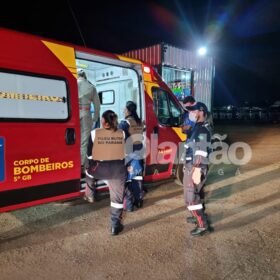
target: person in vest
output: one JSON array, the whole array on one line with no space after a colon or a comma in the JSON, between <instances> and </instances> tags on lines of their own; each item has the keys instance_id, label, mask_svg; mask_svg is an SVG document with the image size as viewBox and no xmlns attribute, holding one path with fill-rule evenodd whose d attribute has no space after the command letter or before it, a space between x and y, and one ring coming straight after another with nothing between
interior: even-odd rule
<instances>
[{"instance_id":1,"label":"person in vest","mask_svg":"<svg viewBox=\"0 0 280 280\"><path fill-rule=\"evenodd\" d=\"M90 133L95 123L98 121L100 112L100 101L96 89L87 79L86 73L81 68L78 72L78 83L79 105L80 118L81 138L81 173L84 174L85 170L86 156L87 146ZM91 102L94 106L94 118L92 118L91 110Z\"/></svg>"},{"instance_id":2,"label":"person in vest","mask_svg":"<svg viewBox=\"0 0 280 280\"><path fill-rule=\"evenodd\" d=\"M125 119L121 121L119 127L125 132L126 144L126 150L127 158L126 156L127 176L125 196L125 210L131 212L134 210L134 206L140 209L143 205L143 167L144 163L143 160L144 156L143 147L143 136L144 126L142 122L137 113L137 105L131 101L127 101L124 111Z\"/></svg>"},{"instance_id":3,"label":"person in vest","mask_svg":"<svg viewBox=\"0 0 280 280\"><path fill-rule=\"evenodd\" d=\"M86 186L85 197L90 202L94 202L95 192L95 184L97 179L108 181L111 205L110 211L111 215L111 234L116 235L123 230L122 219L124 194L125 190L126 170L124 161L125 159L125 136L124 131L118 128L117 116L112 110L107 110L102 115L101 122L102 128L98 128L92 131L90 136L87 150L88 162L88 167L86 170Z\"/></svg>"},{"instance_id":4,"label":"person in vest","mask_svg":"<svg viewBox=\"0 0 280 280\"><path fill-rule=\"evenodd\" d=\"M211 151L211 134L205 122L208 110L205 104L201 102L198 102L193 106L188 107L190 120L191 119L196 122L190 137L185 146L186 148L186 158L183 181L184 189L184 197L186 205L192 216L187 218L187 222L196 224L196 228L190 232L192 236L200 236L210 231L210 229L206 214L205 215L202 198L208 171L208 158Z\"/></svg>"}]
</instances>

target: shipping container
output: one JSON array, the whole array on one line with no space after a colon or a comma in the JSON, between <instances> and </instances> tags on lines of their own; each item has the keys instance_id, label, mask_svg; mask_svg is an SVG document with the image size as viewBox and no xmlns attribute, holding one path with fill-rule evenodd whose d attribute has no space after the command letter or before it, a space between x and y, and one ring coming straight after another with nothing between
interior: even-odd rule
<instances>
[{"instance_id":1,"label":"shipping container","mask_svg":"<svg viewBox=\"0 0 280 280\"><path fill-rule=\"evenodd\" d=\"M182 101L186 96L191 95L195 97L197 101L204 102L211 111L214 85L215 67L213 58L208 56L200 56L195 52L190 51L172 46L165 43L161 43L148 47L129 51L123 54L124 55L131 58L135 58L141 60L154 66L165 82L176 96L179 101Z\"/></svg>"}]
</instances>

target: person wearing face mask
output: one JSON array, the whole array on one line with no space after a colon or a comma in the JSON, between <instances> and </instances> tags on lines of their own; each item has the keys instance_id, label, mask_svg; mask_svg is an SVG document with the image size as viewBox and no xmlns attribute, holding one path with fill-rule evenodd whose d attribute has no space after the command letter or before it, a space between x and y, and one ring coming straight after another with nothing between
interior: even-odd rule
<instances>
[{"instance_id":1,"label":"person wearing face mask","mask_svg":"<svg viewBox=\"0 0 280 280\"><path fill-rule=\"evenodd\" d=\"M211 134L206 124L206 119L208 110L205 104L201 102L197 102L194 106L186 107L189 111L189 119L196 123L192 131L191 136L188 140L185 146L186 148L186 159L184 169L184 177L183 181L184 189L184 197L187 208L192 216L187 218L187 222L196 224L196 228L191 231L191 236L200 236L210 231L209 223L205 214L202 200L203 198L203 189L204 189L208 171L208 163L209 154L211 151Z\"/></svg>"},{"instance_id":2,"label":"person wearing face mask","mask_svg":"<svg viewBox=\"0 0 280 280\"><path fill-rule=\"evenodd\" d=\"M196 102L193 96L188 96L184 98L183 103L185 110L184 117L183 115L184 122L182 127L181 128L183 133L187 134L187 141L191 134L191 131L195 124L193 117L191 117L192 119L189 118L189 112L186 108L192 106L196 104Z\"/></svg>"},{"instance_id":3,"label":"person wearing face mask","mask_svg":"<svg viewBox=\"0 0 280 280\"><path fill-rule=\"evenodd\" d=\"M187 147L188 143L190 140L192 132L192 130L194 127L196 123L196 118L193 111L189 110L189 108L190 108L196 104L196 102L193 96L188 96L184 98L183 103L185 107L184 122L183 126L182 127L182 132L186 134L187 135L186 140L185 147ZM192 156L187 153L191 153L191 151L187 149L186 150L186 158L192 158L190 157Z\"/></svg>"}]
</instances>

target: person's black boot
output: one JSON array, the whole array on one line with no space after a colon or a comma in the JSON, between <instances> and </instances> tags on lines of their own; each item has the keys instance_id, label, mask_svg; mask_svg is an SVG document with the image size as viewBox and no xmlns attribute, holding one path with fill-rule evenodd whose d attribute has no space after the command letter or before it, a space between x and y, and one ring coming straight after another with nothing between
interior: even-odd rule
<instances>
[{"instance_id":1,"label":"person's black boot","mask_svg":"<svg viewBox=\"0 0 280 280\"><path fill-rule=\"evenodd\" d=\"M125 208L124 211L129 212L134 212L134 207L130 208Z\"/></svg>"},{"instance_id":2,"label":"person's black boot","mask_svg":"<svg viewBox=\"0 0 280 280\"><path fill-rule=\"evenodd\" d=\"M140 200L134 203L134 205L138 208L142 208L143 206L143 199Z\"/></svg>"},{"instance_id":3,"label":"person's black boot","mask_svg":"<svg viewBox=\"0 0 280 280\"><path fill-rule=\"evenodd\" d=\"M187 223L193 224L197 224L197 219L195 217L191 216L192 217L187 217L186 219Z\"/></svg>"},{"instance_id":4,"label":"person's black boot","mask_svg":"<svg viewBox=\"0 0 280 280\"><path fill-rule=\"evenodd\" d=\"M122 224L117 225L119 226L113 227L111 229L111 235L118 235L121 231L122 233L122 231L124 227Z\"/></svg>"},{"instance_id":5,"label":"person's black boot","mask_svg":"<svg viewBox=\"0 0 280 280\"><path fill-rule=\"evenodd\" d=\"M90 197L85 195L83 197L84 200L90 203L94 203L95 201L94 197Z\"/></svg>"},{"instance_id":6,"label":"person's black boot","mask_svg":"<svg viewBox=\"0 0 280 280\"><path fill-rule=\"evenodd\" d=\"M203 228L196 227L195 229L194 229L190 232L192 236L197 237L197 236L201 236L205 234L210 232L210 228L209 227Z\"/></svg>"}]
</instances>

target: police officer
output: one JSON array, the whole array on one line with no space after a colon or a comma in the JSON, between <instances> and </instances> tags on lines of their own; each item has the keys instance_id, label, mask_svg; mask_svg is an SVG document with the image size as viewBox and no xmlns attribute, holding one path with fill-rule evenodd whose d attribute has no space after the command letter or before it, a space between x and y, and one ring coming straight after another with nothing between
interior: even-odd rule
<instances>
[{"instance_id":1,"label":"police officer","mask_svg":"<svg viewBox=\"0 0 280 280\"><path fill-rule=\"evenodd\" d=\"M86 189L85 196L89 202L93 202L94 200L96 190L95 187L96 180L107 180L109 186L111 205L110 211L111 213L111 234L116 235L123 230L122 220L123 206L126 176L126 170L124 161L125 157L125 136L124 131L118 128L117 116L112 110L107 110L102 115L101 122L102 128L98 128L92 131L91 134L88 145L87 154L89 161L89 165L86 171Z\"/></svg>"},{"instance_id":2,"label":"police officer","mask_svg":"<svg viewBox=\"0 0 280 280\"><path fill-rule=\"evenodd\" d=\"M187 108L190 112L189 118L196 122L189 140L186 144L186 159L183 182L184 188L184 197L186 205L192 216L186 221L196 223L196 228L191 231L191 236L200 236L210 231L209 225L206 214L204 213L204 209L202 201L203 188L204 188L208 170L208 159L211 147L211 134L205 123L206 116L208 111L206 105L201 102L197 102L195 105Z\"/></svg>"},{"instance_id":3,"label":"police officer","mask_svg":"<svg viewBox=\"0 0 280 280\"><path fill-rule=\"evenodd\" d=\"M98 122L100 111L100 101L96 89L87 79L86 73L81 68L78 72L78 83L79 105L80 116L81 138L81 167L82 165L81 171L82 175L84 172L84 168L86 161L86 154L88 141L94 122ZM94 117L93 119L90 111L91 107L92 102L94 106Z\"/></svg>"},{"instance_id":4,"label":"police officer","mask_svg":"<svg viewBox=\"0 0 280 280\"><path fill-rule=\"evenodd\" d=\"M127 172L127 176L125 198L125 210L131 212L134 210L134 206L140 209L143 205L143 160L144 156L143 149L143 134L144 126L142 122L137 113L137 105L132 101L127 101L124 111L125 119L120 122L119 128L123 129L125 133L126 143L126 151L127 155L126 160Z\"/></svg>"}]
</instances>

